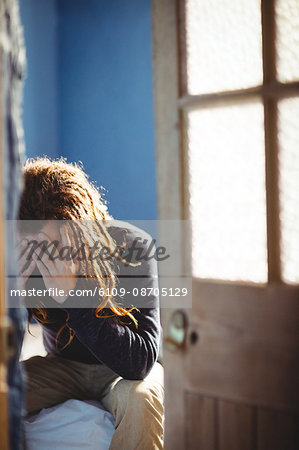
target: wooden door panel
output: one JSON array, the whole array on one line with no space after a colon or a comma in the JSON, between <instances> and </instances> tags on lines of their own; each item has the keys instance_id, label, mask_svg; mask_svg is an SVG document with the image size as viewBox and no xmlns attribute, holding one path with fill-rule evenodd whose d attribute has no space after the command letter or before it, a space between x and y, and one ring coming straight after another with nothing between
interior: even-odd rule
<instances>
[{"instance_id":1,"label":"wooden door panel","mask_svg":"<svg viewBox=\"0 0 299 450\"><path fill-rule=\"evenodd\" d=\"M258 431L257 436L258 440L256 449L261 450L295 450L299 448L299 442L298 438L299 428L298 414L289 413L267 409L259 408L257 416L257 429Z\"/></svg>"},{"instance_id":2,"label":"wooden door panel","mask_svg":"<svg viewBox=\"0 0 299 450\"><path fill-rule=\"evenodd\" d=\"M254 428L254 407L251 407L233 402L221 401L211 397L207 397L187 392L185 393L186 417L185 421L186 425L186 444L185 448L189 450L241 450L252 450L254 435L252 432Z\"/></svg>"},{"instance_id":3,"label":"wooden door panel","mask_svg":"<svg viewBox=\"0 0 299 450\"><path fill-rule=\"evenodd\" d=\"M186 392L185 395L185 405L186 417L184 421L186 425L186 448L193 450L213 450L216 448L217 430L217 401L214 399Z\"/></svg>"},{"instance_id":4,"label":"wooden door panel","mask_svg":"<svg viewBox=\"0 0 299 450\"><path fill-rule=\"evenodd\" d=\"M237 402L227 401L194 393L185 392L185 439L184 448L188 450L298 450L299 429L298 414L282 411L251 406ZM168 448L179 448L178 446Z\"/></svg>"},{"instance_id":5,"label":"wooden door panel","mask_svg":"<svg viewBox=\"0 0 299 450\"><path fill-rule=\"evenodd\" d=\"M218 427L218 436L219 443L218 448L222 450L251 450L253 449L255 433L254 434L255 416L255 408L250 406L238 403L218 400L218 415L217 419Z\"/></svg>"},{"instance_id":6,"label":"wooden door panel","mask_svg":"<svg viewBox=\"0 0 299 450\"><path fill-rule=\"evenodd\" d=\"M299 409L299 293L297 288L281 287L274 288L266 287L238 286L193 282L193 308L187 312L189 323L188 332L196 331L199 340L193 345L189 342L180 355L187 374L185 386L187 390L213 396L244 402L248 404L294 410Z\"/></svg>"},{"instance_id":7,"label":"wooden door panel","mask_svg":"<svg viewBox=\"0 0 299 450\"><path fill-rule=\"evenodd\" d=\"M295 450L298 439L295 425L298 421L299 405L299 300L298 288L287 286L251 286L193 281L193 308L185 311L188 325L186 343L184 347L172 351L165 345L164 354L166 397L166 449L185 449L245 450L288 449ZM162 314L164 328L167 332L171 318L169 311Z\"/></svg>"}]
</instances>

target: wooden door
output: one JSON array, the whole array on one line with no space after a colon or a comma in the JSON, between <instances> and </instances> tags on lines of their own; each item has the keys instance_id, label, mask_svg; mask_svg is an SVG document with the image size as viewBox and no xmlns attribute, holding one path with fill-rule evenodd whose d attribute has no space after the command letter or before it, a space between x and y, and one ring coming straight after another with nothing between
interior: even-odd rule
<instances>
[{"instance_id":1,"label":"wooden door","mask_svg":"<svg viewBox=\"0 0 299 450\"><path fill-rule=\"evenodd\" d=\"M239 1L207 0L166 1L152 0L153 32L156 150L159 218L191 221L192 234L181 236L182 276L192 276L192 308L162 309L162 321L164 332L165 401L166 411L166 449L239 450L294 450L299 448L299 297L299 135L293 119L299 115L299 58L294 46L298 30L299 4L294 0ZM185 330L184 338L175 342L173 328Z\"/></svg>"},{"instance_id":2,"label":"wooden door","mask_svg":"<svg viewBox=\"0 0 299 450\"><path fill-rule=\"evenodd\" d=\"M9 446L8 437L8 402L7 395L8 391L7 384L7 374L6 365L8 361L8 333L10 328L8 324L8 319L5 306L5 283L4 260L4 255L3 251L4 247L4 224L3 201L3 184L2 171L3 139L2 128L3 124L2 119L2 82L3 78L2 55L2 42L0 42L0 193L1 191L0 200L0 447L4 450L8 450ZM1 27L3 24L3 4L0 8L0 35L1 33Z\"/></svg>"},{"instance_id":3,"label":"wooden door","mask_svg":"<svg viewBox=\"0 0 299 450\"><path fill-rule=\"evenodd\" d=\"M24 309L15 307L8 309L12 305L10 291L15 285L16 280L7 276L6 270L11 273L11 268L16 264L15 247L15 221L8 224L8 220L15 219L21 187L22 131L21 114L21 89L24 72L25 53L24 52L17 0L0 1L0 450L20 448L22 438L21 434L22 398L23 394L22 389L23 382L18 363L20 345L17 341L23 335L22 324Z\"/></svg>"}]
</instances>

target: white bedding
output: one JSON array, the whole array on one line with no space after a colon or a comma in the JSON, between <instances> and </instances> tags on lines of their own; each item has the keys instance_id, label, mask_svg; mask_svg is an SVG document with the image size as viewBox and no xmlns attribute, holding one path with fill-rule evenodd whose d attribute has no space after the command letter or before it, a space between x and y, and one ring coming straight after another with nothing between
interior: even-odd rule
<instances>
[{"instance_id":1,"label":"white bedding","mask_svg":"<svg viewBox=\"0 0 299 450\"><path fill-rule=\"evenodd\" d=\"M89 401L69 400L61 404L50 408L44 409L35 415L25 419L26 450L70 450L77 449L100 450L108 450L114 430L114 419L112 415L104 409L100 403L95 401Z\"/></svg>"}]
</instances>

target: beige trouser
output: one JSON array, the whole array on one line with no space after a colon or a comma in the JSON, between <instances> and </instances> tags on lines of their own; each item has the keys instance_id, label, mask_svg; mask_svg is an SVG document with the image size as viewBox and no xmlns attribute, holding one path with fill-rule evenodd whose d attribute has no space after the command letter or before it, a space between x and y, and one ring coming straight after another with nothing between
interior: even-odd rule
<instances>
[{"instance_id":1,"label":"beige trouser","mask_svg":"<svg viewBox=\"0 0 299 450\"><path fill-rule=\"evenodd\" d=\"M63 402L71 398L83 400L100 400L104 407L115 416L115 432L112 439L110 449L117 450L146 450L163 448L163 367L157 362L149 375L143 381L127 380L120 377L104 365L83 363L69 360L53 355L48 355L45 357L35 356L23 362L27 376L27 394L26 401L28 414L35 413L43 408L47 408Z\"/></svg>"}]
</instances>

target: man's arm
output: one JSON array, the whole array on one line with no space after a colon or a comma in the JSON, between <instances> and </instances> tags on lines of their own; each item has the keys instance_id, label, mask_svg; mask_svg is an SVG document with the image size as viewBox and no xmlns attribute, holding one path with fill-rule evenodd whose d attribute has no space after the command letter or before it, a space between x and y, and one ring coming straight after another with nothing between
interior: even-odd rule
<instances>
[{"instance_id":1,"label":"man's arm","mask_svg":"<svg viewBox=\"0 0 299 450\"><path fill-rule=\"evenodd\" d=\"M125 286L127 292L131 291L130 295L124 296L125 306L133 304L139 309L132 312L138 323L137 328L129 317L96 318L93 308L72 308L72 301L77 300L70 297L62 307L68 314L67 326L73 329L79 341L90 350L98 360L126 379L143 379L148 373L156 361L159 353L160 333L159 291L157 262L154 257L141 259L141 265L134 267L118 262L118 271L119 279L118 290ZM137 246L145 254L153 256L155 252L152 243L152 238L141 230L131 226L125 233L127 247ZM141 288L147 290L148 295L141 296ZM132 294L133 287L138 294L135 298ZM118 228L114 233L120 232ZM137 262L133 257L132 262Z\"/></svg>"},{"instance_id":2,"label":"man's arm","mask_svg":"<svg viewBox=\"0 0 299 450\"><path fill-rule=\"evenodd\" d=\"M84 309L80 308L76 309L70 308L65 309L69 315L68 326L73 329L79 341L89 349L100 362L106 365L122 377L128 379L143 379L149 372L158 358L160 334L160 330L159 309L155 308L141 310L134 315L138 322L138 328L136 329L134 324L130 325L125 325L119 324L116 318L105 319L96 317L93 310L89 308Z\"/></svg>"}]
</instances>

